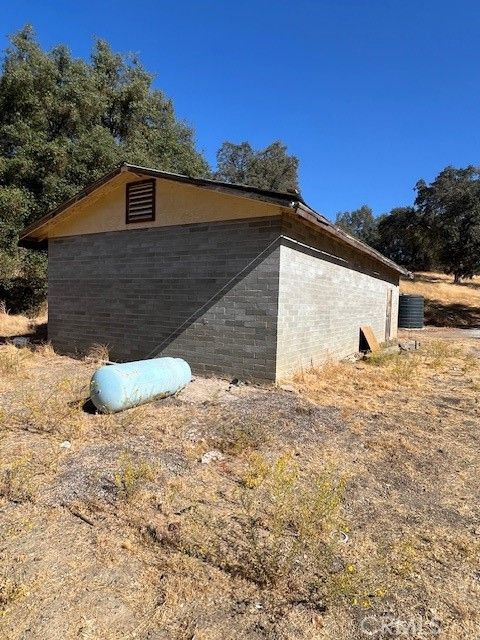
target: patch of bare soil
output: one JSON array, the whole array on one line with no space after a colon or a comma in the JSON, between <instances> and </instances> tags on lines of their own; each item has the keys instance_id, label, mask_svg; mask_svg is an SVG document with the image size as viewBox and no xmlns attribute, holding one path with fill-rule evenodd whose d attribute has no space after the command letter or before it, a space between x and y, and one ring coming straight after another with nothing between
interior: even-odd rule
<instances>
[{"instance_id":1,"label":"patch of bare soil","mask_svg":"<svg viewBox=\"0 0 480 640\"><path fill-rule=\"evenodd\" d=\"M0 638L11 640L106 640L351 639L391 637L469 639L478 638L480 582L479 365L478 339L429 329L417 337L423 345L419 351L372 358L369 362L331 364L291 380L291 391L199 378L177 396L113 415L98 415L84 410L89 378L96 364L58 356L49 350L0 348ZM213 462L202 463L203 455L214 450Z\"/></svg>"}]
</instances>

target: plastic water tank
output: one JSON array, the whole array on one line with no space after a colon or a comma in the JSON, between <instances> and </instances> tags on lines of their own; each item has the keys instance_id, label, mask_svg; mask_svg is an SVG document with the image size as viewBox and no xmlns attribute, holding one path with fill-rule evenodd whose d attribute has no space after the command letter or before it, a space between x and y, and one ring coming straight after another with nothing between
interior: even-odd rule
<instances>
[{"instance_id":1,"label":"plastic water tank","mask_svg":"<svg viewBox=\"0 0 480 640\"><path fill-rule=\"evenodd\" d=\"M409 294L401 294L399 297L399 305L398 328L415 329L422 329L424 326L424 297L419 295Z\"/></svg>"}]
</instances>

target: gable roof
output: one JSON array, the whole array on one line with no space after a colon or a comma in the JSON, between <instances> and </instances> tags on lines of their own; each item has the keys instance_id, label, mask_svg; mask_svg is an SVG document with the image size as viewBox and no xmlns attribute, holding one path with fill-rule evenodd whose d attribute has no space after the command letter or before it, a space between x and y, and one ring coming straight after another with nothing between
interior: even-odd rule
<instances>
[{"instance_id":1,"label":"gable roof","mask_svg":"<svg viewBox=\"0 0 480 640\"><path fill-rule=\"evenodd\" d=\"M393 270L403 275L409 275L408 271L361 241L349 235L307 205L298 191L284 192L263 189L248 185L229 183L203 178L192 177L145 167L124 162L80 191L72 197L35 222L25 228L20 237L20 246L33 246L38 245L38 241L33 234L75 204L86 198L92 193L125 171L137 175L158 178L187 184L249 199L253 199L284 207L294 212L302 219L319 227L326 233L344 244L347 244L368 255Z\"/></svg>"}]
</instances>

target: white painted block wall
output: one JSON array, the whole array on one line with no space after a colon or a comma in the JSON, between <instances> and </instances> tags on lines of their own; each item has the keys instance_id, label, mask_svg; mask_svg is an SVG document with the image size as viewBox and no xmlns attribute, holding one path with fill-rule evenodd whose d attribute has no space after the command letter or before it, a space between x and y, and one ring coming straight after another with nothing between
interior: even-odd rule
<instances>
[{"instance_id":1,"label":"white painted block wall","mask_svg":"<svg viewBox=\"0 0 480 640\"><path fill-rule=\"evenodd\" d=\"M396 337L397 331L399 286L383 279L322 259L319 253L313 255L283 244L280 248L280 258L276 378L281 379L297 371L322 364L329 360L337 360L358 352L360 325L371 325L379 342L385 342L387 298L388 290L392 289L392 319L390 337Z\"/></svg>"}]
</instances>

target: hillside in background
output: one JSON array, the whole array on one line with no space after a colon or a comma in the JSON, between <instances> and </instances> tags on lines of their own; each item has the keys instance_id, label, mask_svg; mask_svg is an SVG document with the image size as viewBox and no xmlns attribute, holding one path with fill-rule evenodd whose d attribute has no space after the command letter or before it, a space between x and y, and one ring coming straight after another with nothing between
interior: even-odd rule
<instances>
[{"instance_id":1,"label":"hillside in background","mask_svg":"<svg viewBox=\"0 0 480 640\"><path fill-rule=\"evenodd\" d=\"M414 274L414 280L405 280L401 282L401 293L416 294L425 296L425 323L431 325L449 327L473 327L480 326L480 276L467 280L460 284L454 284L452 277L441 273L427 272L419 272Z\"/></svg>"}]
</instances>

